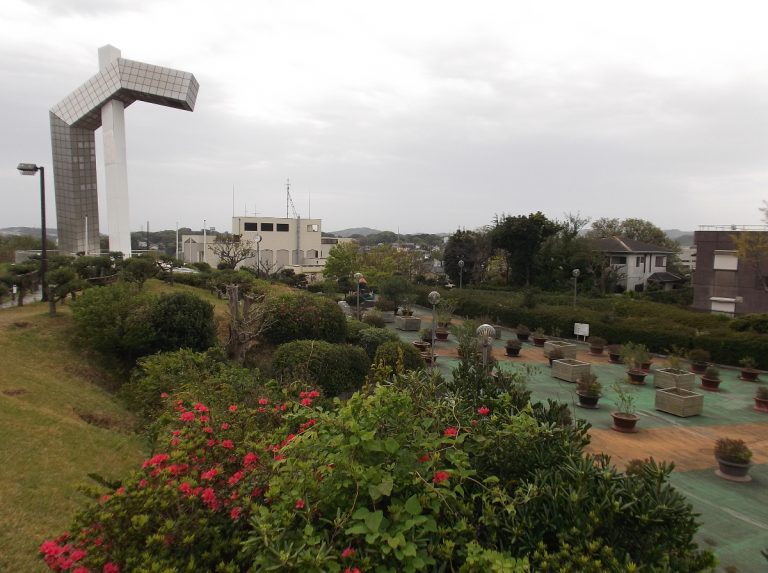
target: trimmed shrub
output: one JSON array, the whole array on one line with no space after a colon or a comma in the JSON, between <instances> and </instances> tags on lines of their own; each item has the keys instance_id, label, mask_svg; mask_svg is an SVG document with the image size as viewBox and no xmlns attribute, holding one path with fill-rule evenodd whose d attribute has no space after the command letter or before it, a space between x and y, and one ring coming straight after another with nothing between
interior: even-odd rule
<instances>
[{"instance_id":1,"label":"trimmed shrub","mask_svg":"<svg viewBox=\"0 0 768 573\"><path fill-rule=\"evenodd\" d=\"M311 339L332 342L343 342L346 334L346 319L343 312L335 302L325 297L303 293L285 293L268 299L266 303L268 311L268 315L275 319L268 326L263 334L266 339L275 344L282 344L290 341Z\"/></svg>"},{"instance_id":2,"label":"trimmed shrub","mask_svg":"<svg viewBox=\"0 0 768 573\"><path fill-rule=\"evenodd\" d=\"M285 381L301 380L311 385L319 386L327 396L334 396L361 387L370 367L370 360L362 348L344 344L334 344L318 340L297 340L281 345L274 354L272 366L274 373Z\"/></svg>"},{"instance_id":3,"label":"trimmed shrub","mask_svg":"<svg viewBox=\"0 0 768 573\"><path fill-rule=\"evenodd\" d=\"M362 322L372 327L379 328L385 328L385 323L381 312L370 310L363 316Z\"/></svg>"},{"instance_id":4,"label":"trimmed shrub","mask_svg":"<svg viewBox=\"0 0 768 573\"><path fill-rule=\"evenodd\" d=\"M346 325L346 330L345 341L350 344L360 345L360 334L365 330L371 329L372 327L362 322L355 319L348 319Z\"/></svg>"},{"instance_id":5,"label":"trimmed shrub","mask_svg":"<svg viewBox=\"0 0 768 573\"><path fill-rule=\"evenodd\" d=\"M154 346L155 351L175 350L181 348L188 348L194 351L202 351L214 345L216 341L213 306L208 302L191 293L179 292L177 293L163 294L152 307L151 316L151 325L155 333L156 339Z\"/></svg>"},{"instance_id":6,"label":"trimmed shrub","mask_svg":"<svg viewBox=\"0 0 768 573\"><path fill-rule=\"evenodd\" d=\"M369 327L360 331L359 336L359 341L357 344L363 348L371 361L375 358L378 349L383 343L400 340L397 334L384 328Z\"/></svg>"},{"instance_id":7,"label":"trimmed shrub","mask_svg":"<svg viewBox=\"0 0 768 573\"><path fill-rule=\"evenodd\" d=\"M152 352L154 348L155 334L151 320L154 297L144 293L140 293L135 286L125 283L118 284L86 290L72 305L73 318L77 326L77 335L89 347L105 355L114 357L124 362L131 362L139 356Z\"/></svg>"},{"instance_id":8,"label":"trimmed shrub","mask_svg":"<svg viewBox=\"0 0 768 573\"><path fill-rule=\"evenodd\" d=\"M396 372L398 361L402 360L404 371L424 369L424 362L419 351L411 344L400 341L392 341L381 344L376 352L374 359L374 364L383 364Z\"/></svg>"}]
</instances>

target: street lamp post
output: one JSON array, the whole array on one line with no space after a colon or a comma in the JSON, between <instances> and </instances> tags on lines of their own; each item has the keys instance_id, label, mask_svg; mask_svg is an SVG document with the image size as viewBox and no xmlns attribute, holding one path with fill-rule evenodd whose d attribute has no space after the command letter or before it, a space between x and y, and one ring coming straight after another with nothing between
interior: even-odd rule
<instances>
[{"instance_id":1,"label":"street lamp post","mask_svg":"<svg viewBox=\"0 0 768 573\"><path fill-rule=\"evenodd\" d=\"M458 264L460 271L460 289L463 288L463 271L465 263L463 259L458 260Z\"/></svg>"},{"instance_id":2,"label":"street lamp post","mask_svg":"<svg viewBox=\"0 0 768 573\"><path fill-rule=\"evenodd\" d=\"M576 306L577 286L577 282L578 278L580 275L580 270L575 268L572 272L572 273L574 284L573 305L574 310Z\"/></svg>"},{"instance_id":3,"label":"street lamp post","mask_svg":"<svg viewBox=\"0 0 768 573\"><path fill-rule=\"evenodd\" d=\"M363 276L361 273L357 272L354 276L356 283L357 298L356 307L356 312L357 320L360 320L360 280Z\"/></svg>"},{"instance_id":4,"label":"street lamp post","mask_svg":"<svg viewBox=\"0 0 768 573\"><path fill-rule=\"evenodd\" d=\"M491 345L491 341L495 336L496 332L494 327L488 324L482 324L477 328L476 333L480 338L483 350L483 366L484 370L487 370L489 359L489 349Z\"/></svg>"},{"instance_id":5,"label":"street lamp post","mask_svg":"<svg viewBox=\"0 0 768 573\"><path fill-rule=\"evenodd\" d=\"M431 345L431 355L430 364L433 369L435 365L434 349L436 340L436 306L440 301L441 296L439 292L435 291L431 291L428 296L428 300L432 306L432 322Z\"/></svg>"},{"instance_id":6,"label":"street lamp post","mask_svg":"<svg viewBox=\"0 0 768 573\"><path fill-rule=\"evenodd\" d=\"M17 168L21 174L31 176L40 171L40 177L41 216L41 236L42 240L41 255L41 270L40 274L41 278L42 297L42 301L48 301L47 282L46 276L47 272L47 243L46 220L45 197L45 186L44 167L29 163L20 163ZM86 245L88 239L86 236Z\"/></svg>"},{"instance_id":7,"label":"street lamp post","mask_svg":"<svg viewBox=\"0 0 768 573\"><path fill-rule=\"evenodd\" d=\"M260 272L261 267L260 262L260 243L262 239L262 235L257 235L253 238L256 243L257 249L257 277L260 278L261 270Z\"/></svg>"}]
</instances>

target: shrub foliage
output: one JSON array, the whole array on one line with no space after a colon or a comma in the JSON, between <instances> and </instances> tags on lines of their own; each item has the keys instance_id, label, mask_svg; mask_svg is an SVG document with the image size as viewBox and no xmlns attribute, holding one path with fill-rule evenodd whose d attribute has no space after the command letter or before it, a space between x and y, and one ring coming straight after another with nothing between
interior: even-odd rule
<instances>
[{"instance_id":1,"label":"shrub foliage","mask_svg":"<svg viewBox=\"0 0 768 573\"><path fill-rule=\"evenodd\" d=\"M279 318L270 324L264 333L265 338L275 344L281 344L295 340L304 339L324 340L330 342L343 342L346 334L346 319L343 313L336 303L325 297L303 293L286 293L268 299L267 303L270 314Z\"/></svg>"}]
</instances>

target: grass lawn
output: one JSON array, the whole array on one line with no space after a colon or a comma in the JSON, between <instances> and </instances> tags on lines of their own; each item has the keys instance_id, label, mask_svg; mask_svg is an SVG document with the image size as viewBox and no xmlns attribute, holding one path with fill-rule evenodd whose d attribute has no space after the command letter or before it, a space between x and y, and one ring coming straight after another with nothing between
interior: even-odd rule
<instances>
[{"instance_id":1,"label":"grass lawn","mask_svg":"<svg viewBox=\"0 0 768 573\"><path fill-rule=\"evenodd\" d=\"M0 431L4 441L0 450L0 523L0 571L46 571L37 557L37 547L45 538L58 535L66 530L74 513L85 499L77 490L77 484L92 483L86 474L94 472L112 479L119 479L138 466L144 456L142 440L131 433L132 418L108 389L115 381L72 344L69 329L72 323L68 310L64 310L55 318L47 317L45 305L39 304L0 310Z\"/></svg>"}]
</instances>

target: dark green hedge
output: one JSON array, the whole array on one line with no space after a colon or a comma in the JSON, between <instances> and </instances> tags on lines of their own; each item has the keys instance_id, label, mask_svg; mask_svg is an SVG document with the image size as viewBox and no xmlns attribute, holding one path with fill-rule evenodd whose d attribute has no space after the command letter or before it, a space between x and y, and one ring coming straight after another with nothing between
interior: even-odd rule
<instances>
[{"instance_id":1,"label":"dark green hedge","mask_svg":"<svg viewBox=\"0 0 768 573\"><path fill-rule=\"evenodd\" d=\"M395 370L398 362L401 349L403 358L403 368L406 370L421 370L424 366L424 362L419 351L412 344L401 341L393 341L384 343L379 346L374 359L374 363L379 363L381 362Z\"/></svg>"},{"instance_id":2,"label":"dark green hedge","mask_svg":"<svg viewBox=\"0 0 768 573\"><path fill-rule=\"evenodd\" d=\"M336 396L344 392L354 390L362 386L370 367L370 360L362 348L345 344L334 344L319 340L297 340L281 345L275 352L272 365L275 375L286 380L301 380L320 387L326 396Z\"/></svg>"}]
</instances>

